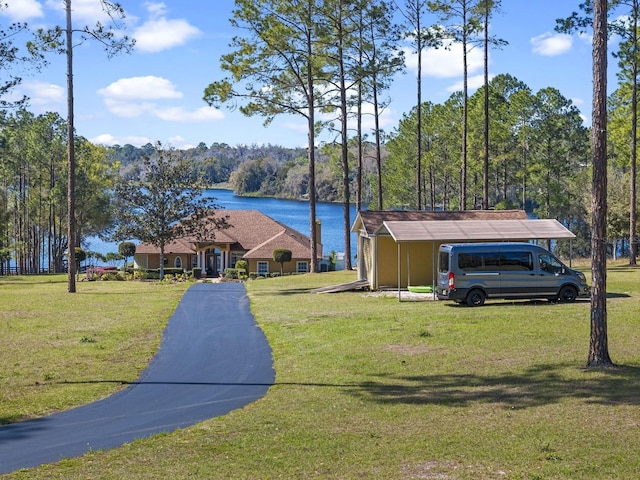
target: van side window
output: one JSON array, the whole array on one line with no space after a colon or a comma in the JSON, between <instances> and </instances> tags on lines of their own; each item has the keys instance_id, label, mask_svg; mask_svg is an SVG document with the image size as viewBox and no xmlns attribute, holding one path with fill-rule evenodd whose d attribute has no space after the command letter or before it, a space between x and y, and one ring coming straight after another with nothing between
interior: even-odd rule
<instances>
[{"instance_id":1,"label":"van side window","mask_svg":"<svg viewBox=\"0 0 640 480\"><path fill-rule=\"evenodd\" d=\"M500 259L499 255L495 253L478 252L480 253L459 253L458 258L458 268L467 271L495 271L499 269Z\"/></svg>"},{"instance_id":2,"label":"van side window","mask_svg":"<svg viewBox=\"0 0 640 480\"><path fill-rule=\"evenodd\" d=\"M507 252L501 255L500 262L501 270L518 271L529 271L533 270L533 260L531 252Z\"/></svg>"},{"instance_id":3,"label":"van side window","mask_svg":"<svg viewBox=\"0 0 640 480\"><path fill-rule=\"evenodd\" d=\"M458 258L458 268L462 270L469 271L481 271L485 269L484 266L483 258L480 254L466 253L459 253Z\"/></svg>"},{"instance_id":4,"label":"van side window","mask_svg":"<svg viewBox=\"0 0 640 480\"><path fill-rule=\"evenodd\" d=\"M462 270L469 271L529 271L533 270L533 260L531 252L503 252L499 253L460 253L458 256L458 268Z\"/></svg>"},{"instance_id":5,"label":"van side window","mask_svg":"<svg viewBox=\"0 0 640 480\"><path fill-rule=\"evenodd\" d=\"M554 257L550 255L546 254L539 254L540 269L543 271L554 274L558 274L562 273L562 264Z\"/></svg>"}]
</instances>

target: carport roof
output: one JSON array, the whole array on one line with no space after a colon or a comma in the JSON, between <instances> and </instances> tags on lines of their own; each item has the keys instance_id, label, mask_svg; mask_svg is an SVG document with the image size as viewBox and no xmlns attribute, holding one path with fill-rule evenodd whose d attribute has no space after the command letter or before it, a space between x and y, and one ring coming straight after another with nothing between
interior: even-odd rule
<instances>
[{"instance_id":1,"label":"carport roof","mask_svg":"<svg viewBox=\"0 0 640 480\"><path fill-rule=\"evenodd\" d=\"M385 229L393 237L396 242L432 241L519 241L575 238L574 234L554 219L506 219L502 220L448 220L426 221L385 221L377 233L382 233Z\"/></svg>"}]
</instances>

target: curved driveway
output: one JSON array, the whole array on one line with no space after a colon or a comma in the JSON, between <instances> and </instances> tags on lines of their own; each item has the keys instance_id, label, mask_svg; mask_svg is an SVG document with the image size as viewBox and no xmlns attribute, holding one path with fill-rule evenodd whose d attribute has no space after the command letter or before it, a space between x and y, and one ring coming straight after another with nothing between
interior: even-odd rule
<instances>
[{"instance_id":1,"label":"curved driveway","mask_svg":"<svg viewBox=\"0 0 640 480\"><path fill-rule=\"evenodd\" d=\"M191 286L180 301L164 332L160 350L138 380L116 394L94 403L46 417L0 427L0 474L82 455L89 451L113 448L134 440L192 425L198 422L228 413L262 397L275 380L270 346L251 315L244 285L239 283L202 283Z\"/></svg>"}]
</instances>

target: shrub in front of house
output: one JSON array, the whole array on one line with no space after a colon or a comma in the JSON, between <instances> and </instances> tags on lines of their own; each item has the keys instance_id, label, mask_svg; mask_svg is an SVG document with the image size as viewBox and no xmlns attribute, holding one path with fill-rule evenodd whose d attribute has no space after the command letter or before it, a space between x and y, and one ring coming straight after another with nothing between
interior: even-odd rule
<instances>
[{"instance_id":1,"label":"shrub in front of house","mask_svg":"<svg viewBox=\"0 0 640 480\"><path fill-rule=\"evenodd\" d=\"M101 275L101 277L100 277L102 281L125 281L126 277L124 273L122 272L109 272Z\"/></svg>"},{"instance_id":2,"label":"shrub in front of house","mask_svg":"<svg viewBox=\"0 0 640 480\"><path fill-rule=\"evenodd\" d=\"M200 267L193 267L192 272L192 274L195 279L199 279L202 278L202 268Z\"/></svg>"},{"instance_id":3,"label":"shrub in front of house","mask_svg":"<svg viewBox=\"0 0 640 480\"><path fill-rule=\"evenodd\" d=\"M225 268L224 273L224 277L228 279L237 279L238 277L238 270L235 268Z\"/></svg>"}]
</instances>

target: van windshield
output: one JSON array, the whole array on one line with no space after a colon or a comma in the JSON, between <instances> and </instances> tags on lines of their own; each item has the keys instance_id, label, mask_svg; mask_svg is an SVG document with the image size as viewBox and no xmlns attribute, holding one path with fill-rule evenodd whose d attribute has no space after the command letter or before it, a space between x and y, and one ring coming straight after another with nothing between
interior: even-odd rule
<instances>
[{"instance_id":1,"label":"van windshield","mask_svg":"<svg viewBox=\"0 0 640 480\"><path fill-rule=\"evenodd\" d=\"M561 274L563 271L563 264L553 256L548 254L539 254L540 269L543 271L554 274Z\"/></svg>"}]
</instances>

